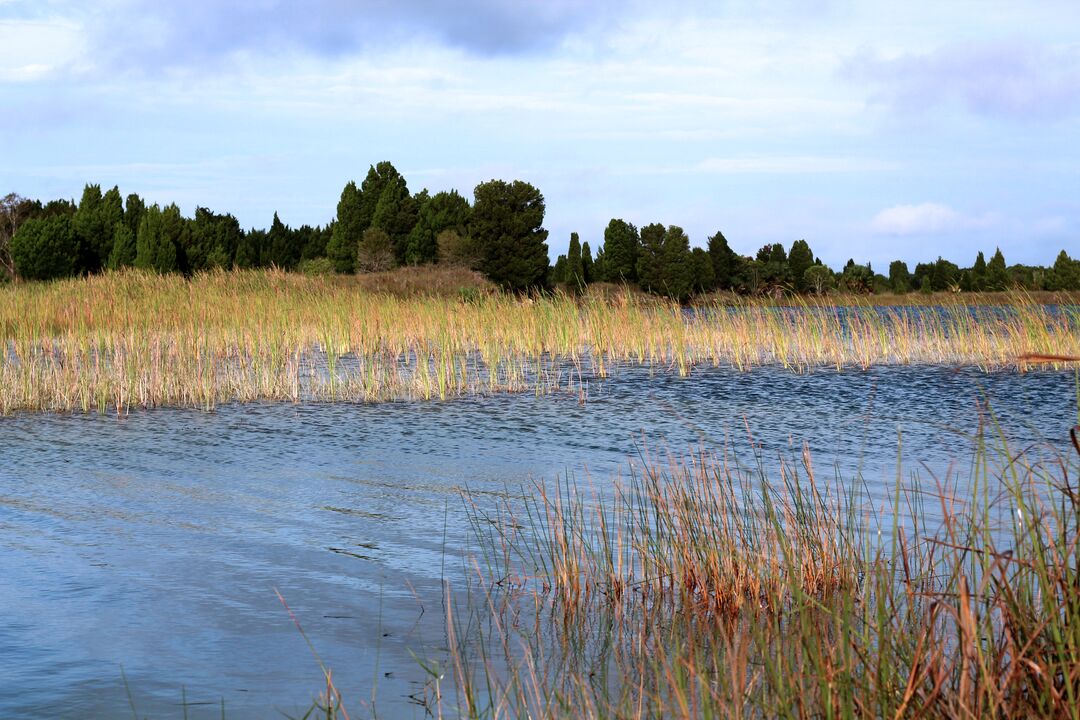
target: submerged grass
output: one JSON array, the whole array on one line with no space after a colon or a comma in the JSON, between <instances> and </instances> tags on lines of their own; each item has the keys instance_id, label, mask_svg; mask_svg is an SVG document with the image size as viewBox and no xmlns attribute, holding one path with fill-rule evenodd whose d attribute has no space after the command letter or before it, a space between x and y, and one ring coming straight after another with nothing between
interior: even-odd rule
<instances>
[{"instance_id":1,"label":"submerged grass","mask_svg":"<svg viewBox=\"0 0 1080 720\"><path fill-rule=\"evenodd\" d=\"M990 431L976 437L972 475L966 483L925 482L898 474L893 501L880 513L838 478L824 482L816 475L809 454L745 467L730 453L651 461L607 496L566 480L523 501L492 509L469 503L479 546L471 606L448 613L457 695L452 713L470 717L692 717L891 718L1080 717L1080 501L1077 456L1030 448L1018 453L989 424Z\"/></svg>"},{"instance_id":2,"label":"submerged grass","mask_svg":"<svg viewBox=\"0 0 1080 720\"><path fill-rule=\"evenodd\" d=\"M612 296L522 298L475 289L456 297L447 289L460 280L444 278L433 295L419 292L416 278L367 279L296 275L273 271L216 272L188 279L126 272L49 283L0 287L0 411L124 412L139 407L178 406L210 409L223 402L266 400L354 400L431 399L478 393L568 390L584 395L588 377L604 377L628 364L647 365L686 376L699 366L729 366L742 370L773 363L801 373L819 367L864 368L879 364L943 363L1026 369L1036 362L1062 367L1080 354L1080 310L1075 305L1051 308L1019 294L1005 307L952 306L915 311L857 305L840 308L809 300L787 307L751 302L722 302L688 311L677 305L626 293Z\"/></svg>"}]
</instances>

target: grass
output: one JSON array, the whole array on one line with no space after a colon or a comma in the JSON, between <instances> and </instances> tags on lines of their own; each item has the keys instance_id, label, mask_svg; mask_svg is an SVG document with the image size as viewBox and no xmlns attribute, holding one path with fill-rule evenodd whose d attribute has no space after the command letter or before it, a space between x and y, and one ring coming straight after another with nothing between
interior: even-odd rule
<instances>
[{"instance_id":1,"label":"grass","mask_svg":"<svg viewBox=\"0 0 1080 720\"><path fill-rule=\"evenodd\" d=\"M479 549L470 605L448 613L456 696L447 701L446 714L483 718L520 717L690 717L889 718L1080 717L1080 500L1077 456L1043 448L1011 449L991 422L974 440L972 475L964 482L897 476L893 503L879 514L841 478L821 481L807 452L766 467L763 457L746 467L731 453L695 455L685 460L655 458L608 495L567 480L526 494L525 502L493 508L470 504Z\"/></svg>"},{"instance_id":2,"label":"grass","mask_svg":"<svg viewBox=\"0 0 1080 720\"><path fill-rule=\"evenodd\" d=\"M563 296L523 298L496 293L475 278L415 269L379 277L304 276L272 271L218 272L191 278L124 272L45 284L25 284L0 287L0 333L7 351L0 354L0 412L119 412L165 405L211 409L225 402L431 399L481 393L572 391L586 398L588 378L606 376L627 365L645 365L686 376L700 366L728 366L743 370L774 363L800 373L820 368L865 368L880 364L944 363L1025 370L1037 363L1061 367L1080 354L1080 309L1068 305L1055 312L1024 295L1012 295L1006 310L955 305L921 313L859 305L842 308L803 299L788 307L750 301L720 302L690 313L673 304L628 293L597 293L580 300Z\"/></svg>"}]
</instances>

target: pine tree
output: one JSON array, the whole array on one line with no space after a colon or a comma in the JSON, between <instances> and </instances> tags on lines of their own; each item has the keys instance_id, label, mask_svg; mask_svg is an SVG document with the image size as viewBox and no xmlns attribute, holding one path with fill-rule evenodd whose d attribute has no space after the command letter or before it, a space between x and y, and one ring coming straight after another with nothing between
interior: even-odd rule
<instances>
[{"instance_id":1,"label":"pine tree","mask_svg":"<svg viewBox=\"0 0 1080 720\"><path fill-rule=\"evenodd\" d=\"M662 293L681 302L689 298L693 291L695 280L695 271L694 262L689 245L689 240L682 228L673 225L668 227L664 237L662 267Z\"/></svg>"},{"instance_id":2,"label":"pine tree","mask_svg":"<svg viewBox=\"0 0 1080 720\"><path fill-rule=\"evenodd\" d=\"M787 261L790 273L795 289L799 292L805 292L809 289L805 277L806 270L814 264L814 257L808 244L803 238L793 243Z\"/></svg>"},{"instance_id":3,"label":"pine tree","mask_svg":"<svg viewBox=\"0 0 1080 720\"><path fill-rule=\"evenodd\" d=\"M581 247L578 234L575 232L571 234L567 255L566 282L572 292L577 292L581 290L584 285L584 274L582 260Z\"/></svg>"},{"instance_id":4,"label":"pine tree","mask_svg":"<svg viewBox=\"0 0 1080 720\"><path fill-rule=\"evenodd\" d=\"M337 213L331 236L326 249L328 258L333 262L336 270L342 273L354 273L356 262L356 251L366 226L363 222L362 203L362 196L355 183L351 181L344 186L337 207ZM251 260L245 256L245 262ZM237 265L241 264L238 258Z\"/></svg>"},{"instance_id":5,"label":"pine tree","mask_svg":"<svg viewBox=\"0 0 1080 720\"><path fill-rule=\"evenodd\" d=\"M107 268L114 270L134 265L137 251L136 242L136 237L125 223L120 223L115 226L113 240L113 248L107 260Z\"/></svg>"},{"instance_id":6,"label":"pine tree","mask_svg":"<svg viewBox=\"0 0 1080 720\"><path fill-rule=\"evenodd\" d=\"M721 289L731 289L735 284L736 256L729 246L727 241L722 232L718 232L708 239L707 250L713 265L714 281L714 287Z\"/></svg>"},{"instance_id":7,"label":"pine tree","mask_svg":"<svg viewBox=\"0 0 1080 720\"><path fill-rule=\"evenodd\" d=\"M664 292L664 284L665 274L663 265L664 261L664 242L666 231L665 227L659 223L652 223L642 228L640 232L640 249L638 255L636 273L640 287L647 291L659 293Z\"/></svg>"},{"instance_id":8,"label":"pine tree","mask_svg":"<svg viewBox=\"0 0 1080 720\"><path fill-rule=\"evenodd\" d=\"M986 289L987 279L987 265L982 251L979 251L971 271L971 280L972 290L979 291Z\"/></svg>"},{"instance_id":9,"label":"pine tree","mask_svg":"<svg viewBox=\"0 0 1080 720\"><path fill-rule=\"evenodd\" d=\"M586 285L595 281L594 268L594 261L592 255L591 249L587 241L582 244L581 255L582 273L583 281Z\"/></svg>"},{"instance_id":10,"label":"pine tree","mask_svg":"<svg viewBox=\"0 0 1080 720\"><path fill-rule=\"evenodd\" d=\"M986 289L993 291L998 291L1007 290L1009 283L1008 273L1004 257L999 247L989 262L986 267Z\"/></svg>"},{"instance_id":11,"label":"pine tree","mask_svg":"<svg viewBox=\"0 0 1080 720\"><path fill-rule=\"evenodd\" d=\"M494 180L478 184L474 191L474 202L469 224L469 232L475 244L479 268L489 279L507 289L521 291L543 287L548 279L550 265L546 241L548 232L542 226L545 209L544 198L538 189L526 182Z\"/></svg>"},{"instance_id":12,"label":"pine tree","mask_svg":"<svg viewBox=\"0 0 1080 720\"><path fill-rule=\"evenodd\" d=\"M612 219L605 230L603 250L604 258L604 272L603 279L616 283L625 282L632 283L638 281L637 270L637 264L640 251L640 238L636 227L632 224L620 219Z\"/></svg>"},{"instance_id":13,"label":"pine tree","mask_svg":"<svg viewBox=\"0 0 1080 720\"><path fill-rule=\"evenodd\" d=\"M406 257L407 264L436 263L439 259L437 239L442 232L452 230L463 238L467 233L467 227L471 208L467 200L455 190L437 193L429 199L420 201L418 209L418 220L409 235Z\"/></svg>"}]
</instances>

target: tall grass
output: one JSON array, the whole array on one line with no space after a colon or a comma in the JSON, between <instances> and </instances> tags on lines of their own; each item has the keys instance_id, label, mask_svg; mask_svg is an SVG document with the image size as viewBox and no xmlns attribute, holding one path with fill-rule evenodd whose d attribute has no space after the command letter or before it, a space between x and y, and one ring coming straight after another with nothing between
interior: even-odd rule
<instances>
[{"instance_id":1,"label":"tall grass","mask_svg":"<svg viewBox=\"0 0 1080 720\"><path fill-rule=\"evenodd\" d=\"M534 498L496 508L469 505L479 546L472 605L450 612L456 712L469 717L694 717L889 718L1080 717L1080 501L1077 456L1032 448L1020 453L996 436L992 425L976 439L972 476L963 483L898 475L892 504L879 513L839 478L822 481L808 455L745 466L729 452L680 460L656 458L607 495L569 481L538 487Z\"/></svg>"},{"instance_id":2,"label":"tall grass","mask_svg":"<svg viewBox=\"0 0 1080 720\"><path fill-rule=\"evenodd\" d=\"M687 376L700 366L729 366L743 370L774 363L800 373L819 368L866 368L876 364L951 363L1027 369L1037 356L1059 368L1080 353L1080 309L1065 305L1055 311L1018 294L1006 309L953 306L919 312L864 306L839 308L805 300L791 308L748 302L685 310L676 305L629 294L578 300L562 296L527 298L471 291L460 299L444 288L436 294L419 293L416 282L383 280L365 284L353 278L301 276L272 271L206 273L191 279L127 272L42 284L0 287L0 413L27 411L125 412L136 407L177 406L211 408L226 401L430 399L477 393L568 390L584 394L584 382L636 363Z\"/></svg>"}]
</instances>

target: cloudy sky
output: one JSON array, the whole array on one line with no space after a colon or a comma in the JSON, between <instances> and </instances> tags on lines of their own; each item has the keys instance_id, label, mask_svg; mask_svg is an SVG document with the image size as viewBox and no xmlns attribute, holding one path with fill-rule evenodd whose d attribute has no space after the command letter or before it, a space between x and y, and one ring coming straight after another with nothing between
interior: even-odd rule
<instances>
[{"instance_id":1,"label":"cloudy sky","mask_svg":"<svg viewBox=\"0 0 1080 720\"><path fill-rule=\"evenodd\" d=\"M750 254L763 244L806 238L820 258L836 267L850 257L883 265L896 256L912 262L943 256L969 265L976 250L1001 246L1008 261L1049 263L1063 246L1080 255L1080 5L1075 0L908 2L781 0L771 3L685 2L676 11L636 0L306 0L0 0L0 194L77 198L87 180L159 201L231 212L246 226L266 227L275 210L290 225L331 220L342 186L379 160L391 159L415 190L457 188L468 196L477 182L493 178L528 180L545 193L552 254L564 251L571 230L597 246L609 218L682 225L697 246L719 228L737 251Z\"/></svg>"}]
</instances>

